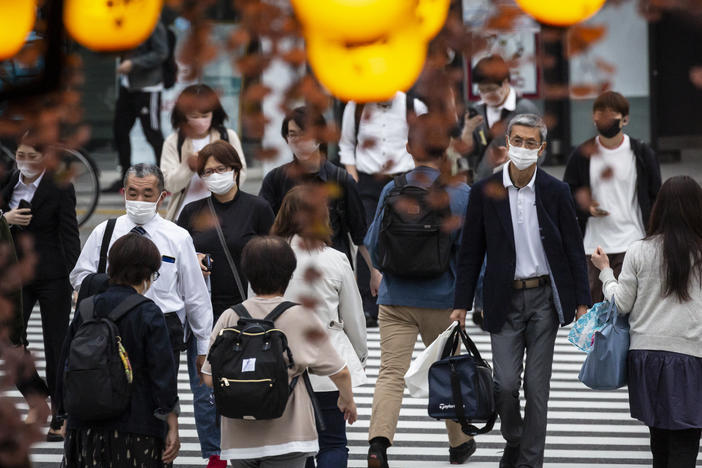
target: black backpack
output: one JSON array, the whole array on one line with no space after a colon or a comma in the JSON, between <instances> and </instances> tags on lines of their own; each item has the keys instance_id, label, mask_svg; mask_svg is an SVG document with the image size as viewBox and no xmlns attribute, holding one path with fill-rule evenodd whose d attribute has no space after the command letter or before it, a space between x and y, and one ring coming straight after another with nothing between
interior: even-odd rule
<instances>
[{"instance_id":1,"label":"black backpack","mask_svg":"<svg viewBox=\"0 0 702 468\"><path fill-rule=\"evenodd\" d=\"M290 302L282 302L262 320L253 319L244 306L240 304L232 307L239 317L238 326L221 330L209 352L208 359L211 364L216 407L219 414L229 418L258 420L275 419L281 417L286 407L289 396L297 382L297 376L288 384L288 369L294 366L294 361L284 333L275 327L274 323L286 310L298 304Z\"/></svg>"},{"instance_id":2,"label":"black backpack","mask_svg":"<svg viewBox=\"0 0 702 468\"><path fill-rule=\"evenodd\" d=\"M405 173L394 178L394 186L387 195L384 201L382 222L380 226L376 256L381 271L400 277L420 279L439 276L448 270L452 249L452 242L450 233L443 229L443 223L451 216L450 207L434 207L429 204L427 197L431 191L443 190L438 179L428 188L408 185Z\"/></svg>"},{"instance_id":3,"label":"black backpack","mask_svg":"<svg viewBox=\"0 0 702 468\"><path fill-rule=\"evenodd\" d=\"M132 372L126 352L122 346L116 322L137 306L151 300L143 296L134 294L129 296L105 317L96 317L94 307L94 297L87 298L80 303L78 309L83 321L70 343L63 376L64 382L64 407L70 416L82 421L100 421L114 418L125 412L130 402L131 392Z\"/></svg>"},{"instance_id":4,"label":"black backpack","mask_svg":"<svg viewBox=\"0 0 702 468\"><path fill-rule=\"evenodd\" d=\"M178 67L175 57L175 51L177 38L176 35L170 27L166 26L168 50L168 55L166 59L162 64L163 83L164 89L169 89L173 87L177 81Z\"/></svg>"}]
</instances>

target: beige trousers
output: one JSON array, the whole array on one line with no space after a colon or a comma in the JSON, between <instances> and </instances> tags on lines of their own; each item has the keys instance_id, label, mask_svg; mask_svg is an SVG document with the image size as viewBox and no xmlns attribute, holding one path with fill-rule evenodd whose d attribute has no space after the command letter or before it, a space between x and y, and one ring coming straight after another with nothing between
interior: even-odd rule
<instances>
[{"instance_id":1,"label":"beige trousers","mask_svg":"<svg viewBox=\"0 0 702 468\"><path fill-rule=\"evenodd\" d=\"M384 437L393 442L402 402L404 387L404 376L409 367L418 333L424 344L429 345L449 326L451 309L434 309L400 306L390 306L380 305L378 319L380 330L381 361L379 374L374 393L369 434L369 440L378 437ZM446 421L450 447L457 447L473 438L463 433L459 424L452 421Z\"/></svg>"}]
</instances>

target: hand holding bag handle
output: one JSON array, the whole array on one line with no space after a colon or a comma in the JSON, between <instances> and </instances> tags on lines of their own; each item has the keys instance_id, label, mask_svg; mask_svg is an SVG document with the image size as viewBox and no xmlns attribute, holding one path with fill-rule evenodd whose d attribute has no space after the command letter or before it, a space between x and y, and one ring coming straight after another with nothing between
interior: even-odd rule
<instances>
[{"instance_id":1,"label":"hand holding bag handle","mask_svg":"<svg viewBox=\"0 0 702 468\"><path fill-rule=\"evenodd\" d=\"M237 269L230 252L227 246L225 238L220 225L219 220L214 208L211 197L210 196L207 200L208 205L212 215L219 240L225 254L227 261L234 276L239 293L243 301L248 297L245 292Z\"/></svg>"},{"instance_id":2,"label":"hand holding bag handle","mask_svg":"<svg viewBox=\"0 0 702 468\"><path fill-rule=\"evenodd\" d=\"M460 378L453 362L449 361L450 365L452 392L455 408L457 418L463 432L467 435L475 435L484 434L492 430L496 421L497 416L497 412L493 411L486 423L482 428L469 424L465 416L464 403L461 388L461 383ZM489 365L484 361L475 345L460 325L456 325L453 333L446 345L442 354L443 359L456 352L459 344L458 340L460 335L461 340L468 351L477 363L489 369Z\"/></svg>"}]
</instances>

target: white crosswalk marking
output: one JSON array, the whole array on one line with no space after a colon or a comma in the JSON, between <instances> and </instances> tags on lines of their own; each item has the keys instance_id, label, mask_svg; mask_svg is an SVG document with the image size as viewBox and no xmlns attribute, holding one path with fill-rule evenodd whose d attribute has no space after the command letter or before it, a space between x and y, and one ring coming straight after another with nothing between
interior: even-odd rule
<instances>
[{"instance_id":1,"label":"white crosswalk marking","mask_svg":"<svg viewBox=\"0 0 702 468\"><path fill-rule=\"evenodd\" d=\"M584 387L576 378L585 355L567 342L568 328L559 330L556 347L549 405L549 419L545 463L547 467L581 468L595 466L638 467L651 466L648 429L629 416L628 395L625 389L608 392L595 392ZM427 417L426 399L414 399L405 394L394 446L389 449L390 466L394 468L430 468L448 466L448 441L443 423ZM348 428L350 458L349 467L366 467L367 435L371 410L374 383L377 377L380 360L379 337L377 328L368 332L369 346L368 372L369 384L356 390L359 418L358 422ZM182 449L174 466L181 467L205 466L206 462L201 459L193 415L192 398L188 384L187 368L183 353L178 381L182 412L180 423ZM504 445L499 429L499 419L493 431L477 439L478 449L467 465L474 468L496 467ZM57 467L61 458L61 443L40 443L33 448L33 458L36 467ZM39 314L37 309L30 321L28 335L41 375L45 367ZM484 357L491 358L488 335L475 328L469 328L469 332ZM27 407L17 390L5 392L17 402L17 407L25 414ZM418 340L414 356L424 348ZM701 459L696 466L702 466Z\"/></svg>"}]
</instances>

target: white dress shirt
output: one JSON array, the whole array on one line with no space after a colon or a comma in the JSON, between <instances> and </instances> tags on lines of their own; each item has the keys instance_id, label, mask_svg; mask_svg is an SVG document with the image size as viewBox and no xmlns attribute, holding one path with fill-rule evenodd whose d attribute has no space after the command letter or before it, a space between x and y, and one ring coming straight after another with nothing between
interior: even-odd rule
<instances>
[{"instance_id":1,"label":"white dress shirt","mask_svg":"<svg viewBox=\"0 0 702 468\"><path fill-rule=\"evenodd\" d=\"M196 338L198 355L207 355L213 324L213 313L210 298L194 248L192 238L186 230L156 214L149 222L142 226L146 231L146 235L158 248L162 257L159 277L144 295L154 301L164 313L176 312L183 323L187 322ZM87 240L73 270L70 274L70 280L74 289L78 289L86 276L97 271L102 240L107 220L94 229ZM136 226L126 214L117 219L110 246L120 237L127 234Z\"/></svg>"},{"instance_id":2,"label":"white dress shirt","mask_svg":"<svg viewBox=\"0 0 702 468\"><path fill-rule=\"evenodd\" d=\"M510 86L510 90L508 95L504 102L500 106L494 107L486 104L486 110L487 122L489 129L496 123L501 120L502 116L502 110L504 109L510 112L516 110L517 99L517 95L515 89Z\"/></svg>"},{"instance_id":3,"label":"white dress shirt","mask_svg":"<svg viewBox=\"0 0 702 468\"><path fill-rule=\"evenodd\" d=\"M335 349L346 362L351 374L352 383L354 387L365 384L367 380L363 366L368 354L365 320L361 298L353 271L345 254L330 247L324 247L320 249L308 250L301 245L302 238L294 235L290 244L296 256L297 266L285 294L287 299L304 304L313 301L315 312L325 326ZM329 378L310 374L310 379L315 391L337 391L336 387ZM316 271L318 275L309 275L311 271Z\"/></svg>"},{"instance_id":4,"label":"white dress shirt","mask_svg":"<svg viewBox=\"0 0 702 468\"><path fill-rule=\"evenodd\" d=\"M406 95L402 92L397 92L394 98L388 103L369 103L365 105L361 116L360 129L356 133L355 122L356 103L352 101L347 104L343 113L341 137L339 142L340 162L345 165L355 165L358 172L369 174L391 174L409 171L414 168L413 159L406 149L408 133ZM414 103L415 114L420 115L427 113L427 106L415 98ZM373 144L363 144L370 141ZM355 136L358 135L358 143Z\"/></svg>"},{"instance_id":5,"label":"white dress shirt","mask_svg":"<svg viewBox=\"0 0 702 468\"><path fill-rule=\"evenodd\" d=\"M514 279L525 279L540 276L549 275L549 267L541 239L540 230L536 207L535 194L535 185L536 171L527 185L519 189L514 185L509 174L510 162L503 167L503 183L508 192L516 255L516 265Z\"/></svg>"},{"instance_id":6,"label":"white dress shirt","mask_svg":"<svg viewBox=\"0 0 702 468\"><path fill-rule=\"evenodd\" d=\"M15 186L8 206L13 210L17 208L21 199L31 202L36 191L45 173L45 170L36 180L29 184L25 184L21 173Z\"/></svg>"}]
</instances>

